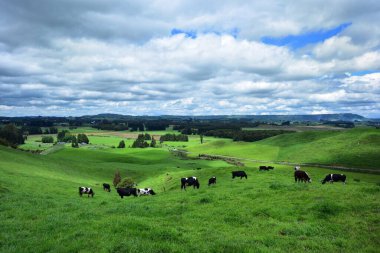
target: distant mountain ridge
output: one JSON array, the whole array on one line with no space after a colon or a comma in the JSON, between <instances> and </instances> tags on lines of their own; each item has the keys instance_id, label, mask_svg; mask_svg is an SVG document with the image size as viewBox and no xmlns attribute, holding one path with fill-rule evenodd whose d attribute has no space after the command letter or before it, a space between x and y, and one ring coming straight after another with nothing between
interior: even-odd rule
<instances>
[{"instance_id":1,"label":"distant mountain ridge","mask_svg":"<svg viewBox=\"0 0 380 253\"><path fill-rule=\"evenodd\" d=\"M12 119L33 118L39 118L50 119L54 118L71 119L102 120L104 119L111 120L155 120L159 119L176 120L187 120L191 119L196 120L212 120L235 119L239 120L239 119L255 121L264 121L268 122L279 121L296 121L303 122L310 121L314 122L319 121L351 121L349 122L358 121L370 121L375 119L369 119L357 114L349 113L328 114L296 115L202 115L198 116L174 115L168 115L152 116L144 115L138 116L117 114L111 113L102 113L95 115L85 115L76 117L72 116L63 117L45 116L35 116L13 117L0 117L0 120Z\"/></svg>"},{"instance_id":2,"label":"distant mountain ridge","mask_svg":"<svg viewBox=\"0 0 380 253\"><path fill-rule=\"evenodd\" d=\"M94 115L85 115L78 118L108 119L139 119L143 118L152 119L191 119L206 120L229 119L242 119L258 121L364 121L369 120L361 115L349 113L331 114L324 114L302 115L208 115L192 116L178 115L180 116L172 115L150 116L137 116L106 113Z\"/></svg>"}]
</instances>

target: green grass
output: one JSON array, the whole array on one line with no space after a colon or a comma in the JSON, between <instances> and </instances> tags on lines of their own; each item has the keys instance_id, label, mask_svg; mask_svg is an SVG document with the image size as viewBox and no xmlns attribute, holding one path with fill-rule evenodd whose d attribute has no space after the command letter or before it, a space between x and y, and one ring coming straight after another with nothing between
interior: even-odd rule
<instances>
[{"instance_id":1,"label":"green grass","mask_svg":"<svg viewBox=\"0 0 380 253\"><path fill-rule=\"evenodd\" d=\"M377 252L380 245L379 237L380 209L380 176L356 173L346 173L349 182L345 185L339 183L322 185L319 181L331 171L323 169L305 168L314 181L310 184L294 184L292 167L275 165L275 170L268 172L259 172L257 163L249 162L244 170L248 173L248 180L231 180L231 171L237 169L221 161L183 160L173 156L164 148L130 149L114 149L109 146L118 144L120 137L97 137L89 136L91 144L77 149L67 146L45 155L41 155L0 147L0 252L311 252ZM238 155L252 155L251 149L259 151L262 157L279 156L285 147L280 145L280 136L266 140L265 144L235 143L225 139L205 138L206 143L200 146L198 136L192 136L189 142L165 144L173 146L183 146L203 152L207 150L243 152ZM115 170L120 170L122 176L132 176L138 183L138 187L151 187L159 194L155 196L120 199L115 190L110 193L104 192L101 185L105 182L111 183ZM186 192L180 190L180 178L192 175L199 177L201 185L199 191L189 188ZM319 141L321 136L305 136L297 142L287 135L290 147ZM89 186L95 189L95 198L78 197L78 186ZM207 179L212 176L217 176L217 185L207 187ZM334 137L327 134L322 139ZM241 145L239 150L235 144Z\"/></svg>"},{"instance_id":2,"label":"green grass","mask_svg":"<svg viewBox=\"0 0 380 253\"><path fill-rule=\"evenodd\" d=\"M281 135L255 142L234 142L231 140L216 139L207 141L203 144L194 145L187 148L187 150L196 154L200 153L215 154L270 161L283 161L305 163L313 163L338 166L342 166L375 169L380 169L380 129L363 129L365 128L342 131L312 131L288 134Z\"/></svg>"}]
</instances>

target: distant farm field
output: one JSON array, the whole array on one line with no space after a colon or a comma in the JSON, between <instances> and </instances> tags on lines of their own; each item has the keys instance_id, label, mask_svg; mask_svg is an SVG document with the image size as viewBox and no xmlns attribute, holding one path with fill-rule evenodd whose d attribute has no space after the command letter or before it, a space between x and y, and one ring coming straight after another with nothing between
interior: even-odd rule
<instances>
[{"instance_id":1,"label":"distant farm field","mask_svg":"<svg viewBox=\"0 0 380 253\"><path fill-rule=\"evenodd\" d=\"M129 147L133 140L125 136L119 136L106 131L97 131L95 136L86 129L77 128L76 133L87 132L91 143L75 149L68 145L47 147L45 155L35 154L0 146L0 227L0 252L378 252L380 245L380 175L335 171L319 168L303 167L313 180L310 184L294 182L292 166L266 163L275 167L273 171L259 171L257 167L263 163L247 162L245 167L236 167L219 160L213 161L195 159L198 153L217 154L272 161L284 160L298 162L311 162L352 166L363 168L380 168L380 131L375 129L356 129L344 131L305 132L281 135L253 143L233 142L227 139L205 137L202 145L199 136L190 136L189 142L165 142L158 148L135 149L129 148L122 149L114 148L123 139ZM152 187L158 194L154 196L120 198L113 187L110 194L102 190L102 183L111 183L116 169L123 175L134 178L139 188ZM197 176L201 182L200 190L189 188L185 191L180 190L180 177ZM347 175L347 184L338 183L321 185L320 180L329 173L343 173ZM95 198L79 197L78 186L92 187L95 192ZM190 151L193 158L182 158L173 155L168 149L181 149ZM249 179L231 179L232 170L245 170ZM41 137L29 136L24 148L35 148L34 141ZM210 176L217 176L217 185L206 186Z\"/></svg>"}]
</instances>

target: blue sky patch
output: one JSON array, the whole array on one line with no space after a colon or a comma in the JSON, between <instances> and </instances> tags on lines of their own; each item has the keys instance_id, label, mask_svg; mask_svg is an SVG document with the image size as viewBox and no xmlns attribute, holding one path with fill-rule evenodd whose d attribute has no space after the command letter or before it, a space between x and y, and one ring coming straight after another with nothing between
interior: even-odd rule
<instances>
[{"instance_id":1,"label":"blue sky patch","mask_svg":"<svg viewBox=\"0 0 380 253\"><path fill-rule=\"evenodd\" d=\"M187 37L194 39L198 36L197 35L196 31L187 31L175 28L174 27L171 31L171 35L173 36L179 34L183 34Z\"/></svg>"},{"instance_id":2,"label":"blue sky patch","mask_svg":"<svg viewBox=\"0 0 380 253\"><path fill-rule=\"evenodd\" d=\"M361 71L358 71L350 73L352 76L361 76L369 74L371 74L379 72L380 71L372 70L365 70Z\"/></svg>"},{"instance_id":3,"label":"blue sky patch","mask_svg":"<svg viewBox=\"0 0 380 253\"><path fill-rule=\"evenodd\" d=\"M351 22L349 23L345 23L338 26L334 28L327 30L321 30L308 32L303 34L295 35L289 35L281 37L277 37L265 36L261 38L261 41L266 44L280 46L288 46L293 49L301 48L308 44L321 42L338 34L344 30L352 24Z\"/></svg>"}]
</instances>

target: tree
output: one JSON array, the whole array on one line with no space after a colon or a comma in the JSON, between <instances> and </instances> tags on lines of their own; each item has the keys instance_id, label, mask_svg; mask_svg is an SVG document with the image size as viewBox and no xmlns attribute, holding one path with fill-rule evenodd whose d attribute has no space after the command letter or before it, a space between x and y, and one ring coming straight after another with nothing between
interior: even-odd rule
<instances>
[{"instance_id":1,"label":"tree","mask_svg":"<svg viewBox=\"0 0 380 253\"><path fill-rule=\"evenodd\" d=\"M203 144L203 135L201 133L200 138L200 143Z\"/></svg>"},{"instance_id":2,"label":"tree","mask_svg":"<svg viewBox=\"0 0 380 253\"><path fill-rule=\"evenodd\" d=\"M1 128L0 129L0 144L2 145L16 147L20 144L24 144L24 138L21 130L19 130L16 126L12 124L8 124Z\"/></svg>"},{"instance_id":3,"label":"tree","mask_svg":"<svg viewBox=\"0 0 380 253\"><path fill-rule=\"evenodd\" d=\"M75 137L76 140L75 136L71 135L69 131L67 130L63 130L57 134L57 141L60 142L72 142Z\"/></svg>"},{"instance_id":4,"label":"tree","mask_svg":"<svg viewBox=\"0 0 380 253\"><path fill-rule=\"evenodd\" d=\"M118 169L115 173L113 181L113 185L116 187L121 181L121 176L119 171Z\"/></svg>"},{"instance_id":5,"label":"tree","mask_svg":"<svg viewBox=\"0 0 380 253\"><path fill-rule=\"evenodd\" d=\"M58 129L55 127L50 127L49 130L50 134L57 134L58 133Z\"/></svg>"},{"instance_id":6,"label":"tree","mask_svg":"<svg viewBox=\"0 0 380 253\"><path fill-rule=\"evenodd\" d=\"M79 147L77 138L74 136L72 138L72 147L74 148L78 148Z\"/></svg>"},{"instance_id":7,"label":"tree","mask_svg":"<svg viewBox=\"0 0 380 253\"><path fill-rule=\"evenodd\" d=\"M132 148L144 148L149 147L149 145L145 140L145 135L143 134L139 134L137 139L136 139L132 145Z\"/></svg>"},{"instance_id":8,"label":"tree","mask_svg":"<svg viewBox=\"0 0 380 253\"><path fill-rule=\"evenodd\" d=\"M152 140L150 144L150 147L154 147L152 148L156 147L156 139L155 141L154 137L152 137Z\"/></svg>"},{"instance_id":9,"label":"tree","mask_svg":"<svg viewBox=\"0 0 380 253\"><path fill-rule=\"evenodd\" d=\"M89 140L86 134L78 134L77 140L78 138L78 143L84 143L88 144L89 142Z\"/></svg>"},{"instance_id":10,"label":"tree","mask_svg":"<svg viewBox=\"0 0 380 253\"><path fill-rule=\"evenodd\" d=\"M54 142L54 138L51 136L43 136L41 140L42 143L53 143Z\"/></svg>"},{"instance_id":11,"label":"tree","mask_svg":"<svg viewBox=\"0 0 380 253\"><path fill-rule=\"evenodd\" d=\"M125 144L124 140L121 140L119 143L118 147L116 148L125 148Z\"/></svg>"}]
</instances>

